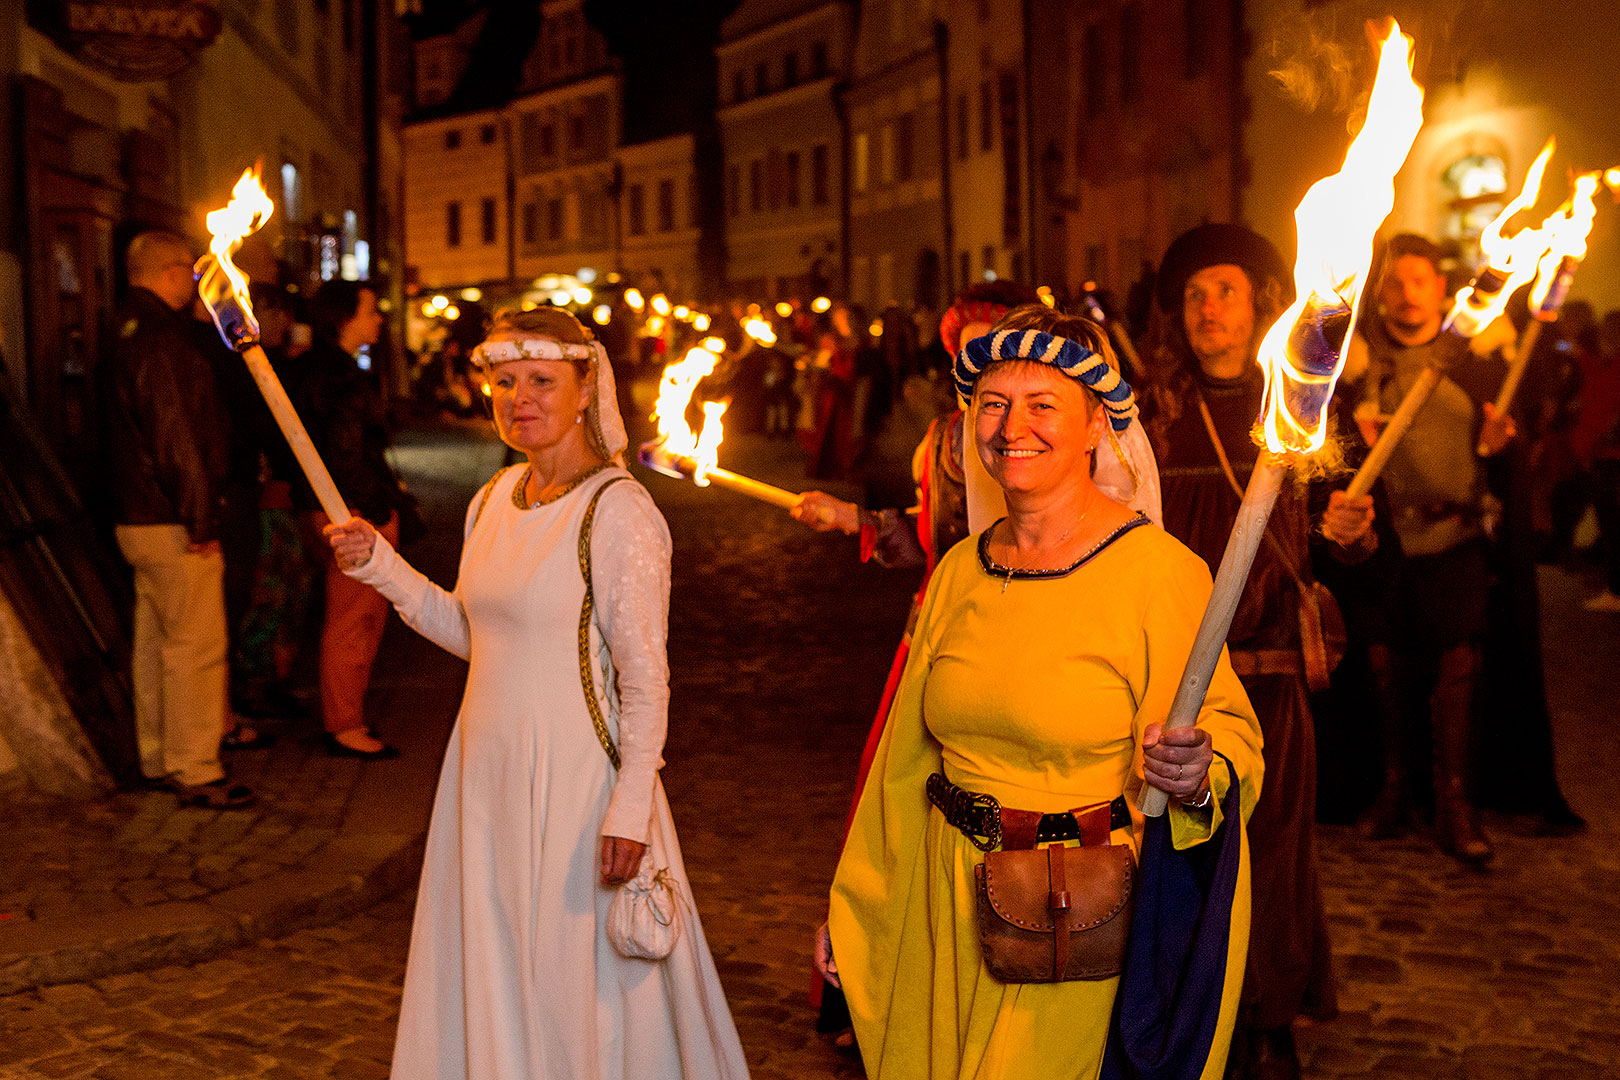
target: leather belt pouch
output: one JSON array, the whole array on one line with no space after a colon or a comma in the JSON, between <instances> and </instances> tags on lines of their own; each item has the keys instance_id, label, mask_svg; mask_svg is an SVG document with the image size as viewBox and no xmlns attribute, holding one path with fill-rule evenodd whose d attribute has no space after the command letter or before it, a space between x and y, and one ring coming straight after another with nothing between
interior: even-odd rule
<instances>
[{"instance_id":1,"label":"leather belt pouch","mask_svg":"<svg viewBox=\"0 0 1620 1080\"><path fill-rule=\"evenodd\" d=\"M1004 983L1039 983L1109 978L1122 971L1131 918L1136 870L1135 856L1129 846L1067 847L1055 845L1039 849L990 852L976 869L979 929L982 955L991 976Z\"/></svg>"}]
</instances>

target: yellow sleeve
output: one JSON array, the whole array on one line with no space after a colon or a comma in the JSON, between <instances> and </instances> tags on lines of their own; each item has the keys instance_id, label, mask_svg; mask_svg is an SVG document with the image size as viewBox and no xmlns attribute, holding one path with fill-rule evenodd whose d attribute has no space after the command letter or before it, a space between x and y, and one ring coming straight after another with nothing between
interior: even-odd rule
<instances>
[{"instance_id":1,"label":"yellow sleeve","mask_svg":"<svg viewBox=\"0 0 1620 1080\"><path fill-rule=\"evenodd\" d=\"M1183 674L1196 632L1212 591L1212 581L1206 564L1178 543L1172 557L1151 560L1142 625L1146 657L1146 680L1134 724L1137 748L1127 797L1134 803L1144 787L1141 742L1147 724L1164 721ZM1254 710L1223 648L1196 723L1210 734L1214 751L1230 760L1241 785L1241 806L1245 822L1253 811L1263 778L1262 735ZM1211 808L1192 810L1171 799L1169 815L1175 848L1182 849L1212 838L1222 821L1221 803L1229 786L1227 769L1217 758L1209 771L1213 792Z\"/></svg>"}]
</instances>

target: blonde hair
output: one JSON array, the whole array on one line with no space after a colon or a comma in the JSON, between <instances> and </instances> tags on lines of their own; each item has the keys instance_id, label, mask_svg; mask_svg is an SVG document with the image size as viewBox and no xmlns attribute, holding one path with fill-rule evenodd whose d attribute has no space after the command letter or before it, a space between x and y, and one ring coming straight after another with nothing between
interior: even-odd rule
<instances>
[{"instance_id":1,"label":"blonde hair","mask_svg":"<svg viewBox=\"0 0 1620 1080\"><path fill-rule=\"evenodd\" d=\"M594 335L570 313L561 308L547 306L524 310L508 308L496 312L488 337L500 334L547 338L563 344L587 344L596 340ZM591 360L574 358L571 362L581 379L588 378L591 368Z\"/></svg>"}]
</instances>

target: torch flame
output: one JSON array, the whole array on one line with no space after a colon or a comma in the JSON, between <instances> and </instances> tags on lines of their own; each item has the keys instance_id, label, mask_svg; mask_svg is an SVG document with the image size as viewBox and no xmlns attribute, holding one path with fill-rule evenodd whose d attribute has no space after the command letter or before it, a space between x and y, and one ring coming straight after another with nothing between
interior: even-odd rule
<instances>
[{"instance_id":1,"label":"torch flame","mask_svg":"<svg viewBox=\"0 0 1620 1080\"><path fill-rule=\"evenodd\" d=\"M248 235L262 227L272 214L274 205L262 187L256 167L245 170L233 188L227 207L207 213L206 224L212 236L208 255L199 260L196 269L200 296L227 342L235 348L258 337L258 326L251 307L247 276L233 263L232 256Z\"/></svg>"},{"instance_id":2,"label":"torch flame","mask_svg":"<svg viewBox=\"0 0 1620 1080\"><path fill-rule=\"evenodd\" d=\"M707 401L702 403L705 418L692 457L695 463L693 481L700 486L708 486L707 473L718 465L718 451L724 436L722 418L728 403L721 401Z\"/></svg>"},{"instance_id":3,"label":"torch flame","mask_svg":"<svg viewBox=\"0 0 1620 1080\"><path fill-rule=\"evenodd\" d=\"M1536 281L1532 287L1529 301L1531 309L1543 308L1564 259L1579 260L1586 254L1588 237L1596 214L1595 198L1602 175L1595 172L1578 176L1572 196L1541 227L1547 238L1547 249L1536 265Z\"/></svg>"},{"instance_id":4,"label":"torch flame","mask_svg":"<svg viewBox=\"0 0 1620 1080\"><path fill-rule=\"evenodd\" d=\"M665 455L699 460L700 441L687 423L685 412L698 383L713 372L719 359L715 353L700 347L693 347L683 360L669 364L663 373L654 414L658 429L660 449ZM713 444L717 448L720 437L717 424ZM708 428L706 415L705 434Z\"/></svg>"},{"instance_id":5,"label":"torch flame","mask_svg":"<svg viewBox=\"0 0 1620 1080\"><path fill-rule=\"evenodd\" d=\"M1351 144L1340 172L1318 182L1308 191L1295 213L1299 248L1295 267L1296 301L1273 326L1262 342L1258 357L1266 376L1264 433L1270 451L1315 453L1326 440L1325 414L1343 364L1344 346L1352 333L1358 298L1368 273L1373 236L1394 206L1393 177L1403 164L1421 126L1423 91L1411 78L1411 45L1394 20L1384 42L1363 128Z\"/></svg>"},{"instance_id":6,"label":"torch flame","mask_svg":"<svg viewBox=\"0 0 1620 1080\"><path fill-rule=\"evenodd\" d=\"M1508 239L1503 236L1504 229L1513 217L1533 206L1538 199L1544 173L1555 148L1555 140L1550 137L1528 172L1521 191L1482 232L1479 240L1482 253L1486 256L1488 272L1502 284L1493 292L1480 291L1473 283L1457 292L1452 316L1446 321L1448 329L1458 325L1458 316L1465 311L1470 314L1465 326L1482 329L1501 316L1514 292L1534 277L1537 261L1546 248L1544 227L1525 227Z\"/></svg>"}]
</instances>

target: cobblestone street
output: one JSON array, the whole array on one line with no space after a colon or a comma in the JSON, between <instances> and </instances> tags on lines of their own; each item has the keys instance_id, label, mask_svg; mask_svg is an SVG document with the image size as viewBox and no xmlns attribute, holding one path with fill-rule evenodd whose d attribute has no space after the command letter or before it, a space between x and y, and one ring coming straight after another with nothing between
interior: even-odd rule
<instances>
[{"instance_id":1,"label":"cobblestone street","mask_svg":"<svg viewBox=\"0 0 1620 1080\"><path fill-rule=\"evenodd\" d=\"M916 579L858 563L852 538L814 535L777 510L730 493L644 477L666 514L676 543L671 625L672 710L665 776L694 890L755 1080L858 1077L862 1071L815 1032L807 999L810 935L820 919L861 747ZM1464 872L1420 837L1374 845L1339 827L1322 829L1323 876L1336 948L1343 1015L1300 1032L1307 1076L1327 1080L1600 1080L1620 1075L1620 949L1613 927L1620 887L1620 778L1588 762L1608 741L1620 645L1620 618L1580 611L1587 583L1560 571L1546 577L1549 669L1566 791L1592 828L1575 839L1541 839L1496 818L1497 859L1489 873ZM232 947L210 958L0 996L0 1076L125 1080L387 1076L413 897L409 889L335 921ZM437 530L457 530L468 495L499 454L488 442L437 432L407 438L401 459ZM423 693L425 679L455 678L456 667L424 668L423 650L396 621L389 629L373 688L385 735L409 723L446 724L457 695ZM724 456L740 471L794 488L808 486L788 445L741 439ZM323 758L301 777L264 778L280 799L321 790ZM9 855L0 877L16 905L41 903L28 889L28 867ZM452 578L455 543L433 543L421 561L438 581ZM310 837L258 837L267 867ZM367 764L367 782L387 782L387 769L437 766L408 754L398 762ZM186 892L156 868L119 887Z\"/></svg>"}]
</instances>

